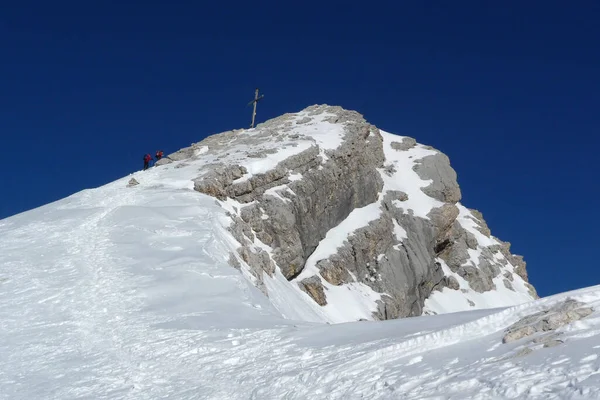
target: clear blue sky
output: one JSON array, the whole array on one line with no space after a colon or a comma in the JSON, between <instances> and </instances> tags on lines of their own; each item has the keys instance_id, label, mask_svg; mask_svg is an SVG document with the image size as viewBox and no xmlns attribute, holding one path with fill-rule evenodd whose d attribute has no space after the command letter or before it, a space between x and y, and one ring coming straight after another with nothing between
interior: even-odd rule
<instances>
[{"instance_id":1,"label":"clear blue sky","mask_svg":"<svg viewBox=\"0 0 600 400\"><path fill-rule=\"evenodd\" d=\"M459 175L465 205L481 210L495 235L513 243L513 251L525 255L531 280L542 296L600 283L598 224L600 96L600 1L451 1L371 2L270 2L74 1L22 1L0 4L0 134L2 149L0 219L45 204L86 188L99 186L141 168L143 154L162 148L167 154L211 134L249 125L250 109L245 106L257 85L267 95L259 108L259 121L317 103L333 104L357 110L381 129L412 136L447 153Z\"/></svg>"}]
</instances>

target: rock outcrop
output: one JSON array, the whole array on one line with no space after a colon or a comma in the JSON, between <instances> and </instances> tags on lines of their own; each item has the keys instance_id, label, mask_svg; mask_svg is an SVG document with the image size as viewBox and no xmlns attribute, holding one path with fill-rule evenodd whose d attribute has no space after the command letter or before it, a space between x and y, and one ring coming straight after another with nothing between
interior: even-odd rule
<instances>
[{"instance_id":1,"label":"rock outcrop","mask_svg":"<svg viewBox=\"0 0 600 400\"><path fill-rule=\"evenodd\" d=\"M229 210L231 221L230 232L240 245L231 264L246 265L255 278L258 286L268 295L263 280L280 273L321 306L328 305L328 295L338 290L362 287L372 303L372 318L385 319L419 315L427 311L427 299L452 291L484 294L489 291L504 290L521 294L520 300L536 296L533 288L528 285L523 259L509 253L510 245L494 238L480 213L460 205L461 192L448 157L431 147L418 144L414 138L396 136L382 131L369 123L358 113L331 106L312 106L297 114L287 114L259 125L255 129L231 131L211 136L202 141L163 158L162 164L174 163L175 168L185 166L186 160L202 158L206 164L193 184L196 191L215 197ZM466 299L471 304L477 304L475 297Z\"/></svg>"},{"instance_id":2,"label":"rock outcrop","mask_svg":"<svg viewBox=\"0 0 600 400\"><path fill-rule=\"evenodd\" d=\"M139 183L135 178L131 178L128 182L127 187L133 187L139 185Z\"/></svg>"},{"instance_id":3,"label":"rock outcrop","mask_svg":"<svg viewBox=\"0 0 600 400\"><path fill-rule=\"evenodd\" d=\"M572 299L567 299L566 301L559 303L548 309L525 317L520 320L508 328L503 338L503 343L508 343L540 333L554 331L559 328L586 317L595 311L590 307L586 307L585 303L582 303ZM534 343L543 343L547 348L560 343L555 333L551 335L545 335L534 340Z\"/></svg>"}]
</instances>

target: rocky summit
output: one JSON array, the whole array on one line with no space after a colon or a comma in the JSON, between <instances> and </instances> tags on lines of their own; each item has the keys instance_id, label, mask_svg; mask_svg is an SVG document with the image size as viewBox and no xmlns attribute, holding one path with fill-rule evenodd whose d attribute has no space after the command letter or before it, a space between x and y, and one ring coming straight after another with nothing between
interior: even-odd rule
<instances>
[{"instance_id":1,"label":"rocky summit","mask_svg":"<svg viewBox=\"0 0 600 400\"><path fill-rule=\"evenodd\" d=\"M246 130L234 130L214 135L163 158L156 165L162 168L181 168L202 162L193 183L195 190L213 197L229 213L228 229L238 248L228 256L230 264L244 273L269 297L275 284L285 278L335 323L355 320L357 314L347 310L354 308L366 310L370 319L389 319L519 304L536 298L536 292L529 282L523 257L510 253L510 244L493 236L481 213L463 206L456 173L445 154L410 137L398 136L379 129L358 113L335 106L315 105L293 114L286 114ZM284 303L285 299L272 299L275 305Z\"/></svg>"}]
</instances>

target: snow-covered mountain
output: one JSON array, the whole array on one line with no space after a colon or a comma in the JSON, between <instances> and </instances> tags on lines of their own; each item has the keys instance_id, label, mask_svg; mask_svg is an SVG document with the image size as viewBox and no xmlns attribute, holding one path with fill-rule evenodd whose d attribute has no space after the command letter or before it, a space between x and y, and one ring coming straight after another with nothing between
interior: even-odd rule
<instances>
[{"instance_id":1,"label":"snow-covered mountain","mask_svg":"<svg viewBox=\"0 0 600 400\"><path fill-rule=\"evenodd\" d=\"M335 107L313 106L299 113L282 116L252 129L218 134L169 156L154 168L0 221L0 399L72 399L76 398L147 399L163 398L192 399L463 399L528 398L559 399L600 398L599 319L600 286L537 300L520 257L511 255L508 246L491 235L480 214L461 205L456 176L444 154L409 139L386 133L365 122L358 114ZM422 314L436 314L390 321L359 321Z\"/></svg>"},{"instance_id":2,"label":"snow-covered mountain","mask_svg":"<svg viewBox=\"0 0 600 400\"><path fill-rule=\"evenodd\" d=\"M141 190L149 184L178 179L193 182L197 191L216 197L232 219L225 224L240 246L231 254L230 264L243 270L286 317L316 321L345 322L363 319L385 319L518 304L535 298L535 290L528 284L524 261L509 252L510 245L493 237L480 213L463 207L455 173L445 155L408 137L401 137L385 132L366 122L360 114L332 106L313 106L295 114L287 114L259 125L256 129L227 132L215 135L167 157L158 163L162 167L156 178L144 176L135 190ZM314 315L299 314L279 292L297 291L299 287L314 300L308 304Z\"/></svg>"}]
</instances>

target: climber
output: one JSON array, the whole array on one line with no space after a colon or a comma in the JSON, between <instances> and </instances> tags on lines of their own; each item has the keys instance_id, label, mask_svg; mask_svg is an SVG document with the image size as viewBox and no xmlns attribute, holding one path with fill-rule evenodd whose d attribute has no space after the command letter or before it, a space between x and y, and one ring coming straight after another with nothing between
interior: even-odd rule
<instances>
[{"instance_id":1,"label":"climber","mask_svg":"<svg viewBox=\"0 0 600 400\"><path fill-rule=\"evenodd\" d=\"M149 168L149 164L152 159L153 158L149 155L151 154L146 154L143 159L144 161L144 168L142 169L147 170Z\"/></svg>"},{"instance_id":2,"label":"climber","mask_svg":"<svg viewBox=\"0 0 600 400\"><path fill-rule=\"evenodd\" d=\"M156 152L155 157L157 161L161 159L163 156L163 152L164 151L160 150Z\"/></svg>"}]
</instances>

